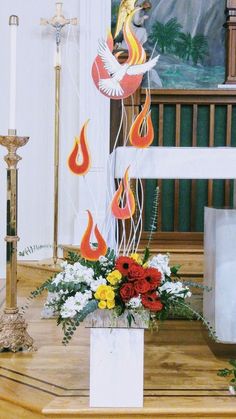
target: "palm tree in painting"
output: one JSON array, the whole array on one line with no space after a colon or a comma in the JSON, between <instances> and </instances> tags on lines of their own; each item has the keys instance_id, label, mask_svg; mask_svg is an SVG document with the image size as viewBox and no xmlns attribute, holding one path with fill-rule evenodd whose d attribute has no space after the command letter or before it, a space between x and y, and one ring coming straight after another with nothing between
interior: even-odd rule
<instances>
[{"instance_id":1,"label":"palm tree in painting","mask_svg":"<svg viewBox=\"0 0 236 419\"><path fill-rule=\"evenodd\" d=\"M176 18L172 18L165 24L162 23L158 21L156 21L152 27L151 31L150 38L153 43L157 43L160 48L162 53L170 52L173 51L174 46L176 41L181 33L182 25L178 22Z\"/></svg>"},{"instance_id":2,"label":"palm tree in painting","mask_svg":"<svg viewBox=\"0 0 236 419\"><path fill-rule=\"evenodd\" d=\"M181 58L187 61L193 60L192 61L195 66L199 61L203 61L203 60L208 53L208 46L207 37L202 34L195 35L193 38L189 32L187 33L180 33L178 39L175 43L175 53Z\"/></svg>"},{"instance_id":3,"label":"palm tree in painting","mask_svg":"<svg viewBox=\"0 0 236 419\"><path fill-rule=\"evenodd\" d=\"M199 60L200 61L203 61L205 57L208 53L209 52L208 47L207 37L201 34L197 35L196 34L193 38L193 46L191 56L194 64L197 64Z\"/></svg>"}]
</instances>

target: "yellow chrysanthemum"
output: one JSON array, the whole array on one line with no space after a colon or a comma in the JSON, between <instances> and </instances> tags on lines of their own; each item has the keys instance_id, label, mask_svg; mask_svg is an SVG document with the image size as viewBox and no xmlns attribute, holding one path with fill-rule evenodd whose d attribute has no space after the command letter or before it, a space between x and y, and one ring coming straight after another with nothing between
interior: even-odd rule
<instances>
[{"instance_id":1,"label":"yellow chrysanthemum","mask_svg":"<svg viewBox=\"0 0 236 419\"><path fill-rule=\"evenodd\" d=\"M107 301L107 308L109 309L113 309L115 306L115 300L111 300L113 301Z\"/></svg>"},{"instance_id":2,"label":"yellow chrysanthemum","mask_svg":"<svg viewBox=\"0 0 236 419\"><path fill-rule=\"evenodd\" d=\"M115 271L110 272L107 277L107 280L110 284L115 285L122 279L122 274L117 270L113 270Z\"/></svg>"},{"instance_id":3,"label":"yellow chrysanthemum","mask_svg":"<svg viewBox=\"0 0 236 419\"><path fill-rule=\"evenodd\" d=\"M105 300L106 298L106 292L107 286L105 285L100 285L97 289L95 294L95 298L98 299Z\"/></svg>"},{"instance_id":4,"label":"yellow chrysanthemum","mask_svg":"<svg viewBox=\"0 0 236 419\"><path fill-rule=\"evenodd\" d=\"M114 300L115 296L115 294L113 290L111 289L110 289L106 291L106 299L107 301L111 301Z\"/></svg>"},{"instance_id":5,"label":"yellow chrysanthemum","mask_svg":"<svg viewBox=\"0 0 236 419\"><path fill-rule=\"evenodd\" d=\"M107 285L100 285L97 289L95 294L95 298L99 300L107 300L111 301L114 300L115 296L115 294L112 287Z\"/></svg>"},{"instance_id":6,"label":"yellow chrysanthemum","mask_svg":"<svg viewBox=\"0 0 236 419\"><path fill-rule=\"evenodd\" d=\"M107 305L106 301L102 300L98 303L98 308L104 310L102 309L106 309Z\"/></svg>"},{"instance_id":7,"label":"yellow chrysanthemum","mask_svg":"<svg viewBox=\"0 0 236 419\"><path fill-rule=\"evenodd\" d=\"M139 264L142 265L142 259L140 255L136 253L133 253L129 256L134 260Z\"/></svg>"}]
</instances>

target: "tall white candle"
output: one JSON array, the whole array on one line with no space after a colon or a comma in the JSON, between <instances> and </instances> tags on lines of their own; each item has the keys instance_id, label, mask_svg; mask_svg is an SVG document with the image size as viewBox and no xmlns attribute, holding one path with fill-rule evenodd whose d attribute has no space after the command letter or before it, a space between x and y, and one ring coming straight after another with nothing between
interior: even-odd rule
<instances>
[{"instance_id":1,"label":"tall white candle","mask_svg":"<svg viewBox=\"0 0 236 419\"><path fill-rule=\"evenodd\" d=\"M61 67L61 47L60 45L56 47L56 50L54 56L54 67Z\"/></svg>"},{"instance_id":2,"label":"tall white candle","mask_svg":"<svg viewBox=\"0 0 236 419\"><path fill-rule=\"evenodd\" d=\"M9 121L9 130L16 130L16 70L17 72L16 63L16 53L17 31L17 27L19 24L19 20L18 16L13 15L9 17L10 35L10 98Z\"/></svg>"}]
</instances>

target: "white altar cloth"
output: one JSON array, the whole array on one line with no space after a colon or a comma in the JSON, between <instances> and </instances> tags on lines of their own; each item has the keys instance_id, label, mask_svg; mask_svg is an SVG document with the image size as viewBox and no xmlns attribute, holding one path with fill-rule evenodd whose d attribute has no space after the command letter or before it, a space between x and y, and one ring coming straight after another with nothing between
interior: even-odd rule
<instances>
[{"instance_id":1,"label":"white altar cloth","mask_svg":"<svg viewBox=\"0 0 236 419\"><path fill-rule=\"evenodd\" d=\"M129 174L131 178L156 179L236 179L236 148L228 147L157 147L158 146L145 149L139 149L132 147L118 147L114 152L115 169L114 170L115 178L122 178L128 166L130 166Z\"/></svg>"}]
</instances>

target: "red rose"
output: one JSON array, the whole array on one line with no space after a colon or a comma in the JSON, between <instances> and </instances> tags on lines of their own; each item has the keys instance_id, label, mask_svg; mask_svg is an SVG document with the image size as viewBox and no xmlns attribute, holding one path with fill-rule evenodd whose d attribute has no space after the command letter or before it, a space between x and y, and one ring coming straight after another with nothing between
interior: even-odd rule
<instances>
[{"instance_id":1,"label":"red rose","mask_svg":"<svg viewBox=\"0 0 236 419\"><path fill-rule=\"evenodd\" d=\"M119 256L121 257L117 258L115 265L115 269L119 270L122 275L127 276L128 274L128 272L132 265L135 263L133 259L125 256Z\"/></svg>"},{"instance_id":2,"label":"red rose","mask_svg":"<svg viewBox=\"0 0 236 419\"><path fill-rule=\"evenodd\" d=\"M141 300L142 298L142 303L144 307L150 309L148 310L153 311L155 312L160 311L163 309L163 305L159 298L159 296L154 292L152 293L150 293L142 295Z\"/></svg>"},{"instance_id":3,"label":"red rose","mask_svg":"<svg viewBox=\"0 0 236 419\"><path fill-rule=\"evenodd\" d=\"M122 299L122 300L127 301L131 299L135 294L135 292L134 287L132 283L124 283L120 289L120 295Z\"/></svg>"},{"instance_id":4,"label":"red rose","mask_svg":"<svg viewBox=\"0 0 236 419\"><path fill-rule=\"evenodd\" d=\"M130 268L128 272L128 280L131 281L141 280L144 279L144 272L145 272L143 267L135 263L130 267Z\"/></svg>"},{"instance_id":5,"label":"red rose","mask_svg":"<svg viewBox=\"0 0 236 419\"><path fill-rule=\"evenodd\" d=\"M144 279L140 279L142 280L135 281L134 286L134 287L137 292L138 293L143 294L147 293L150 289L150 285L148 281Z\"/></svg>"},{"instance_id":6,"label":"red rose","mask_svg":"<svg viewBox=\"0 0 236 419\"><path fill-rule=\"evenodd\" d=\"M144 276L147 281L148 281L150 286L150 290L154 290L155 289L159 286L160 286L161 282L161 276L162 278L161 272L154 268L148 268L146 269L145 270L145 276Z\"/></svg>"}]
</instances>

